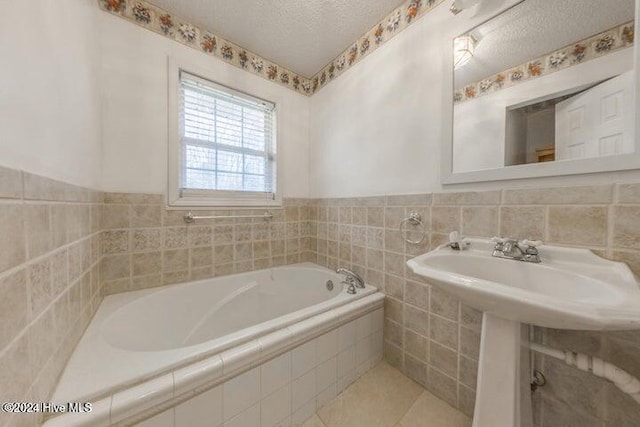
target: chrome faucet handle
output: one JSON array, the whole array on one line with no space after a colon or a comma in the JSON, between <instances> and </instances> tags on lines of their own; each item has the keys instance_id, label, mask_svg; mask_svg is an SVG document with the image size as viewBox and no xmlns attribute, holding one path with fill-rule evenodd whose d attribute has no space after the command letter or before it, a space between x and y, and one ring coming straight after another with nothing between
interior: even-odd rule
<instances>
[{"instance_id":1,"label":"chrome faucet handle","mask_svg":"<svg viewBox=\"0 0 640 427\"><path fill-rule=\"evenodd\" d=\"M347 293L352 295L356 294L356 289L353 281L344 281L342 282L343 286L345 283L347 286Z\"/></svg>"},{"instance_id":2,"label":"chrome faucet handle","mask_svg":"<svg viewBox=\"0 0 640 427\"><path fill-rule=\"evenodd\" d=\"M530 262L537 263L541 262L538 251L537 246L541 246L543 242L539 240L532 240L526 239L522 241L522 245L526 246L523 256L525 260Z\"/></svg>"},{"instance_id":3,"label":"chrome faucet handle","mask_svg":"<svg viewBox=\"0 0 640 427\"><path fill-rule=\"evenodd\" d=\"M502 237L495 236L491 238L491 241L496 244L495 245L494 250L500 251L502 250L504 245L510 239Z\"/></svg>"}]
</instances>

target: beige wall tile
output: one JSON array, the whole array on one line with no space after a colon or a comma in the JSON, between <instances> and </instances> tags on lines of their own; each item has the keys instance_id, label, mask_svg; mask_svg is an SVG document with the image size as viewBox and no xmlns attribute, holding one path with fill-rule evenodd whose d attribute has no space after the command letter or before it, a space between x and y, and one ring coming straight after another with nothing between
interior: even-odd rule
<instances>
[{"instance_id":1,"label":"beige wall tile","mask_svg":"<svg viewBox=\"0 0 640 427\"><path fill-rule=\"evenodd\" d=\"M458 323L438 316L431 315L429 318L430 328L430 338L435 341L452 349L458 349Z\"/></svg>"},{"instance_id":2,"label":"beige wall tile","mask_svg":"<svg viewBox=\"0 0 640 427\"><path fill-rule=\"evenodd\" d=\"M392 320L397 323L402 324L404 315L404 307L403 302L390 297L386 297L384 303L384 314L388 319Z\"/></svg>"},{"instance_id":3,"label":"beige wall tile","mask_svg":"<svg viewBox=\"0 0 640 427\"><path fill-rule=\"evenodd\" d=\"M501 191L483 191L481 192L461 192L439 193L435 193L433 196L433 205L496 205L500 203Z\"/></svg>"},{"instance_id":4,"label":"beige wall tile","mask_svg":"<svg viewBox=\"0 0 640 427\"><path fill-rule=\"evenodd\" d=\"M388 195L386 198L386 206L426 206L431 205L432 198L432 194L409 194L407 195Z\"/></svg>"},{"instance_id":5,"label":"beige wall tile","mask_svg":"<svg viewBox=\"0 0 640 427\"><path fill-rule=\"evenodd\" d=\"M163 272L162 279L164 285L173 284L187 281L189 278L189 273L187 269L182 271Z\"/></svg>"},{"instance_id":6,"label":"beige wall tile","mask_svg":"<svg viewBox=\"0 0 640 427\"><path fill-rule=\"evenodd\" d=\"M458 382L458 407L462 413L472 419L474 413L475 397L476 396L475 389L472 389ZM467 424L471 422L471 420L467 420Z\"/></svg>"},{"instance_id":7,"label":"beige wall tile","mask_svg":"<svg viewBox=\"0 0 640 427\"><path fill-rule=\"evenodd\" d=\"M393 321L388 318L385 318L384 323L384 336L386 340L398 346L402 347L404 338L403 329L402 325Z\"/></svg>"},{"instance_id":8,"label":"beige wall tile","mask_svg":"<svg viewBox=\"0 0 640 427\"><path fill-rule=\"evenodd\" d=\"M384 227L384 220L385 216L384 213L385 211L383 207L367 207L366 210L366 225L373 227ZM359 214L360 214L360 210L354 210L354 214ZM356 223L356 216L354 216L354 223ZM359 217L357 221L360 221ZM358 209L357 207L353 209Z\"/></svg>"},{"instance_id":9,"label":"beige wall tile","mask_svg":"<svg viewBox=\"0 0 640 427\"><path fill-rule=\"evenodd\" d=\"M597 185L595 186L561 187L553 188L539 188L508 190L504 190L503 201L504 204L521 204L526 205L543 204L559 204L563 205L580 204L604 204L612 202L613 186L609 185Z\"/></svg>"},{"instance_id":10,"label":"beige wall tile","mask_svg":"<svg viewBox=\"0 0 640 427\"><path fill-rule=\"evenodd\" d=\"M359 197L352 199L348 199L352 201L353 206L385 206L385 196L372 196L370 197Z\"/></svg>"},{"instance_id":11,"label":"beige wall tile","mask_svg":"<svg viewBox=\"0 0 640 427\"><path fill-rule=\"evenodd\" d=\"M404 300L404 280L402 277L386 274L384 277L384 284L383 288L386 295L393 297L400 300Z\"/></svg>"},{"instance_id":12,"label":"beige wall tile","mask_svg":"<svg viewBox=\"0 0 640 427\"><path fill-rule=\"evenodd\" d=\"M421 361L426 362L428 359L428 340L427 338L412 331L405 328L404 335L405 333L404 340L405 350L415 358Z\"/></svg>"},{"instance_id":13,"label":"beige wall tile","mask_svg":"<svg viewBox=\"0 0 640 427\"><path fill-rule=\"evenodd\" d=\"M0 204L0 236L2 236L2 245L0 245L0 272L16 266L22 263L26 260L26 251L25 236L22 219L23 215L22 204Z\"/></svg>"},{"instance_id":14,"label":"beige wall tile","mask_svg":"<svg viewBox=\"0 0 640 427\"><path fill-rule=\"evenodd\" d=\"M614 220L613 231L613 246L619 248L625 248L640 249L640 206L615 206L613 209Z\"/></svg>"},{"instance_id":15,"label":"beige wall tile","mask_svg":"<svg viewBox=\"0 0 640 427\"><path fill-rule=\"evenodd\" d=\"M126 204L122 205L112 204L105 204L103 208L103 225L105 229L113 229L128 228L130 227L131 219L130 206Z\"/></svg>"},{"instance_id":16,"label":"beige wall tile","mask_svg":"<svg viewBox=\"0 0 640 427\"><path fill-rule=\"evenodd\" d=\"M114 280L129 277L131 272L131 264L130 255L126 254L121 254L119 255L105 255L102 260L102 273L105 280Z\"/></svg>"},{"instance_id":17,"label":"beige wall tile","mask_svg":"<svg viewBox=\"0 0 640 427\"><path fill-rule=\"evenodd\" d=\"M163 240L163 230L159 228L155 229L141 229L133 230L132 241L132 250L135 252L160 250L162 248Z\"/></svg>"},{"instance_id":18,"label":"beige wall tile","mask_svg":"<svg viewBox=\"0 0 640 427\"><path fill-rule=\"evenodd\" d=\"M137 253L132 255L132 276L142 276L154 274L162 270L162 255L160 251L153 252Z\"/></svg>"},{"instance_id":19,"label":"beige wall tile","mask_svg":"<svg viewBox=\"0 0 640 427\"><path fill-rule=\"evenodd\" d=\"M399 253L404 253L405 243L404 239L401 234L399 230L385 229L384 234L384 247L386 251L398 252Z\"/></svg>"},{"instance_id":20,"label":"beige wall tile","mask_svg":"<svg viewBox=\"0 0 640 427\"><path fill-rule=\"evenodd\" d=\"M432 286L430 293L430 311L435 314L456 321L458 320L458 300L450 294L443 291L436 287Z\"/></svg>"},{"instance_id":21,"label":"beige wall tile","mask_svg":"<svg viewBox=\"0 0 640 427\"><path fill-rule=\"evenodd\" d=\"M27 285L26 274L24 270L20 270L10 275L0 279L0 310L2 322L0 320L0 353L20 332L26 326L28 317L27 304Z\"/></svg>"},{"instance_id":22,"label":"beige wall tile","mask_svg":"<svg viewBox=\"0 0 640 427\"><path fill-rule=\"evenodd\" d=\"M102 254L110 254L125 253L130 252L130 230L114 230L112 231L106 231L102 233Z\"/></svg>"},{"instance_id":23,"label":"beige wall tile","mask_svg":"<svg viewBox=\"0 0 640 427\"><path fill-rule=\"evenodd\" d=\"M442 373L433 367L429 367L428 369L427 388L434 394L452 406L457 407L457 383L454 379Z\"/></svg>"},{"instance_id":24,"label":"beige wall tile","mask_svg":"<svg viewBox=\"0 0 640 427\"><path fill-rule=\"evenodd\" d=\"M67 235L67 223L66 206L61 204L55 204L50 207L52 234L52 247L57 248L67 243L68 242Z\"/></svg>"},{"instance_id":25,"label":"beige wall tile","mask_svg":"<svg viewBox=\"0 0 640 427\"><path fill-rule=\"evenodd\" d=\"M51 269L49 257L27 266L27 275L29 302L29 319L32 319L39 315L52 300Z\"/></svg>"},{"instance_id":26,"label":"beige wall tile","mask_svg":"<svg viewBox=\"0 0 640 427\"><path fill-rule=\"evenodd\" d=\"M627 183L625 184L617 184L617 191L618 195L617 200L618 203L631 203L640 204L640 183Z\"/></svg>"},{"instance_id":27,"label":"beige wall tile","mask_svg":"<svg viewBox=\"0 0 640 427\"><path fill-rule=\"evenodd\" d=\"M104 194L104 203L111 204L161 204L164 202L162 194L133 193L120 193L108 192Z\"/></svg>"},{"instance_id":28,"label":"beige wall tile","mask_svg":"<svg viewBox=\"0 0 640 427\"><path fill-rule=\"evenodd\" d=\"M471 388L475 390L477 383L478 361L464 356L460 356L459 359L459 378L460 382Z\"/></svg>"},{"instance_id":29,"label":"beige wall tile","mask_svg":"<svg viewBox=\"0 0 640 427\"><path fill-rule=\"evenodd\" d=\"M163 253L163 272L168 272L183 271L188 269L189 264L188 249L176 249L174 250L165 250Z\"/></svg>"},{"instance_id":30,"label":"beige wall tile","mask_svg":"<svg viewBox=\"0 0 640 427\"><path fill-rule=\"evenodd\" d=\"M399 229L400 222L405 218L405 207L386 207L384 210L384 226L389 229L395 229L395 230Z\"/></svg>"},{"instance_id":31,"label":"beige wall tile","mask_svg":"<svg viewBox=\"0 0 640 427\"><path fill-rule=\"evenodd\" d=\"M462 207L462 223L461 232L466 236L472 236L491 237L496 235L498 231L498 211L496 207Z\"/></svg>"},{"instance_id":32,"label":"beige wall tile","mask_svg":"<svg viewBox=\"0 0 640 427\"><path fill-rule=\"evenodd\" d=\"M607 337L607 355L606 359L618 367L624 370L636 378L640 378L640 343L612 337Z\"/></svg>"},{"instance_id":33,"label":"beige wall tile","mask_svg":"<svg viewBox=\"0 0 640 427\"><path fill-rule=\"evenodd\" d=\"M162 205L134 205L132 209L131 218L131 227L135 228L152 227L158 227L162 225Z\"/></svg>"},{"instance_id":34,"label":"beige wall tile","mask_svg":"<svg viewBox=\"0 0 640 427\"><path fill-rule=\"evenodd\" d=\"M427 382L427 364L423 361L416 358L405 352L403 370L408 376L416 381L420 384L424 386Z\"/></svg>"},{"instance_id":35,"label":"beige wall tile","mask_svg":"<svg viewBox=\"0 0 640 427\"><path fill-rule=\"evenodd\" d=\"M409 329L421 335L426 336L429 334L429 323L430 321L428 312L425 311L411 305L405 304L404 321L404 326Z\"/></svg>"},{"instance_id":36,"label":"beige wall tile","mask_svg":"<svg viewBox=\"0 0 640 427\"><path fill-rule=\"evenodd\" d=\"M543 371L547 378L562 378L562 381L549 381L545 387L544 394L552 395L557 400L571 407L577 412L589 415L595 417L602 417L604 408L600 403L604 401L606 388L606 381L567 365L562 361L549 357L544 357ZM576 390L581 390L577 394Z\"/></svg>"},{"instance_id":37,"label":"beige wall tile","mask_svg":"<svg viewBox=\"0 0 640 427\"><path fill-rule=\"evenodd\" d=\"M18 199L23 197L23 180L22 171L21 171L0 166L0 198L14 198Z\"/></svg>"},{"instance_id":38,"label":"beige wall tile","mask_svg":"<svg viewBox=\"0 0 640 427\"><path fill-rule=\"evenodd\" d=\"M432 222L432 231L442 233L449 234L451 231L460 230L461 222L461 208L457 207L434 206L431 211Z\"/></svg>"},{"instance_id":39,"label":"beige wall tile","mask_svg":"<svg viewBox=\"0 0 640 427\"><path fill-rule=\"evenodd\" d=\"M24 225L26 233L27 255L29 259L42 255L52 250L53 241L49 205L45 204L27 204L23 206L24 218Z\"/></svg>"},{"instance_id":40,"label":"beige wall tile","mask_svg":"<svg viewBox=\"0 0 640 427\"><path fill-rule=\"evenodd\" d=\"M384 341L384 360L392 366L398 369L402 370L404 365L404 353L402 350L402 348L388 341ZM385 338L387 335L387 330L385 327Z\"/></svg>"},{"instance_id":41,"label":"beige wall tile","mask_svg":"<svg viewBox=\"0 0 640 427\"><path fill-rule=\"evenodd\" d=\"M404 276L405 263L405 259L404 255L386 251L384 259L385 271L398 276Z\"/></svg>"},{"instance_id":42,"label":"beige wall tile","mask_svg":"<svg viewBox=\"0 0 640 427\"><path fill-rule=\"evenodd\" d=\"M459 330L460 337L459 342L460 349L459 347L460 354L476 360L479 359L479 355L480 339L481 335L479 331L478 331L463 327L462 326Z\"/></svg>"},{"instance_id":43,"label":"beige wall tile","mask_svg":"<svg viewBox=\"0 0 640 427\"><path fill-rule=\"evenodd\" d=\"M422 283L407 280L405 283L405 302L412 305L424 310L429 310L429 287Z\"/></svg>"},{"instance_id":44,"label":"beige wall tile","mask_svg":"<svg viewBox=\"0 0 640 427\"><path fill-rule=\"evenodd\" d=\"M181 248L187 247L187 226L177 227L165 228L164 233L164 247L168 249L172 249Z\"/></svg>"},{"instance_id":45,"label":"beige wall tile","mask_svg":"<svg viewBox=\"0 0 640 427\"><path fill-rule=\"evenodd\" d=\"M573 331L557 329L543 328L542 331L544 344L554 348L559 348L587 354L599 357L603 357L603 343L604 345L603 333L594 331Z\"/></svg>"},{"instance_id":46,"label":"beige wall tile","mask_svg":"<svg viewBox=\"0 0 640 427\"><path fill-rule=\"evenodd\" d=\"M443 373L454 378L457 378L458 372L458 356L457 352L449 348L443 346L434 341L431 341L429 347L429 364Z\"/></svg>"},{"instance_id":47,"label":"beige wall tile","mask_svg":"<svg viewBox=\"0 0 640 427\"><path fill-rule=\"evenodd\" d=\"M65 200L65 184L61 182L37 175L25 172L23 172L24 186L24 198L28 200L57 201L61 201Z\"/></svg>"},{"instance_id":48,"label":"beige wall tile","mask_svg":"<svg viewBox=\"0 0 640 427\"><path fill-rule=\"evenodd\" d=\"M460 321L461 325L478 331L481 329L482 323L482 312L464 304L460 304Z\"/></svg>"},{"instance_id":49,"label":"beige wall tile","mask_svg":"<svg viewBox=\"0 0 640 427\"><path fill-rule=\"evenodd\" d=\"M500 236L515 238L519 240L527 239L542 240L545 238L545 208L537 206L504 206L500 208Z\"/></svg>"},{"instance_id":50,"label":"beige wall tile","mask_svg":"<svg viewBox=\"0 0 640 427\"><path fill-rule=\"evenodd\" d=\"M598 206L550 206L548 214L548 242L552 243L569 244L591 246L605 246L607 242L607 208Z\"/></svg>"},{"instance_id":51,"label":"beige wall tile","mask_svg":"<svg viewBox=\"0 0 640 427\"><path fill-rule=\"evenodd\" d=\"M640 419L640 405L636 402L627 394L622 391L612 384L608 384L607 387L606 397L607 419L610 426L629 427L634 427Z\"/></svg>"}]
</instances>

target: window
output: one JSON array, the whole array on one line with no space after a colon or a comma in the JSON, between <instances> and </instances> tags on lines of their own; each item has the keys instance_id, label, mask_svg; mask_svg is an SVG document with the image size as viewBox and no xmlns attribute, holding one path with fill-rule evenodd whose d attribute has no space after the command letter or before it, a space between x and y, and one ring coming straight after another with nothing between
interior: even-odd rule
<instances>
[{"instance_id":1,"label":"window","mask_svg":"<svg viewBox=\"0 0 640 427\"><path fill-rule=\"evenodd\" d=\"M169 161L178 163L178 167L172 169L178 173L170 187L170 204L181 206L213 206L217 205L236 206L268 205L277 203L276 191L275 122L275 108L274 104L218 84L192 73L176 68L177 88L170 88L176 93L175 106L177 111L176 136L179 141L173 148L174 154Z\"/></svg>"}]
</instances>

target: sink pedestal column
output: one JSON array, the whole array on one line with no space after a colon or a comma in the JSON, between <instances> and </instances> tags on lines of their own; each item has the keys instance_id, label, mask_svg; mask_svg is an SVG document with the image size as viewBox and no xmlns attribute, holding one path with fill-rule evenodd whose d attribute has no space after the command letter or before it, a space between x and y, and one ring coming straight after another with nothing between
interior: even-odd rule
<instances>
[{"instance_id":1,"label":"sink pedestal column","mask_svg":"<svg viewBox=\"0 0 640 427\"><path fill-rule=\"evenodd\" d=\"M530 373L528 348L521 350L523 343L523 328L519 322L503 319L484 312L481 338L477 389L474 413L473 427L528 427L532 425L529 385ZM528 343L528 335L525 331L525 343Z\"/></svg>"}]
</instances>

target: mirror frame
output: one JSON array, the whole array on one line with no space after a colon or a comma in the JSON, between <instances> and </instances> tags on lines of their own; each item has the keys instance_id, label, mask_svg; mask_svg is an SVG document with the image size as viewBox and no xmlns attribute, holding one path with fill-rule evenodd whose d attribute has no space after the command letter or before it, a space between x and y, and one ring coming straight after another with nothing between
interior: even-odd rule
<instances>
[{"instance_id":1,"label":"mirror frame","mask_svg":"<svg viewBox=\"0 0 640 427\"><path fill-rule=\"evenodd\" d=\"M442 109L443 115L442 130L440 175L442 185L485 182L584 174L640 169L640 37L638 33L638 23L640 19L640 0L635 1L635 23L633 57L635 80L634 104L636 109L635 137L635 153L629 154L564 161L506 166L501 168L453 173L453 104L454 82L453 59L453 39L498 16L507 10L526 0L507 0L497 13L490 16L485 15L473 17L458 25L452 25L450 32L445 35L443 54L443 102Z\"/></svg>"}]
</instances>

